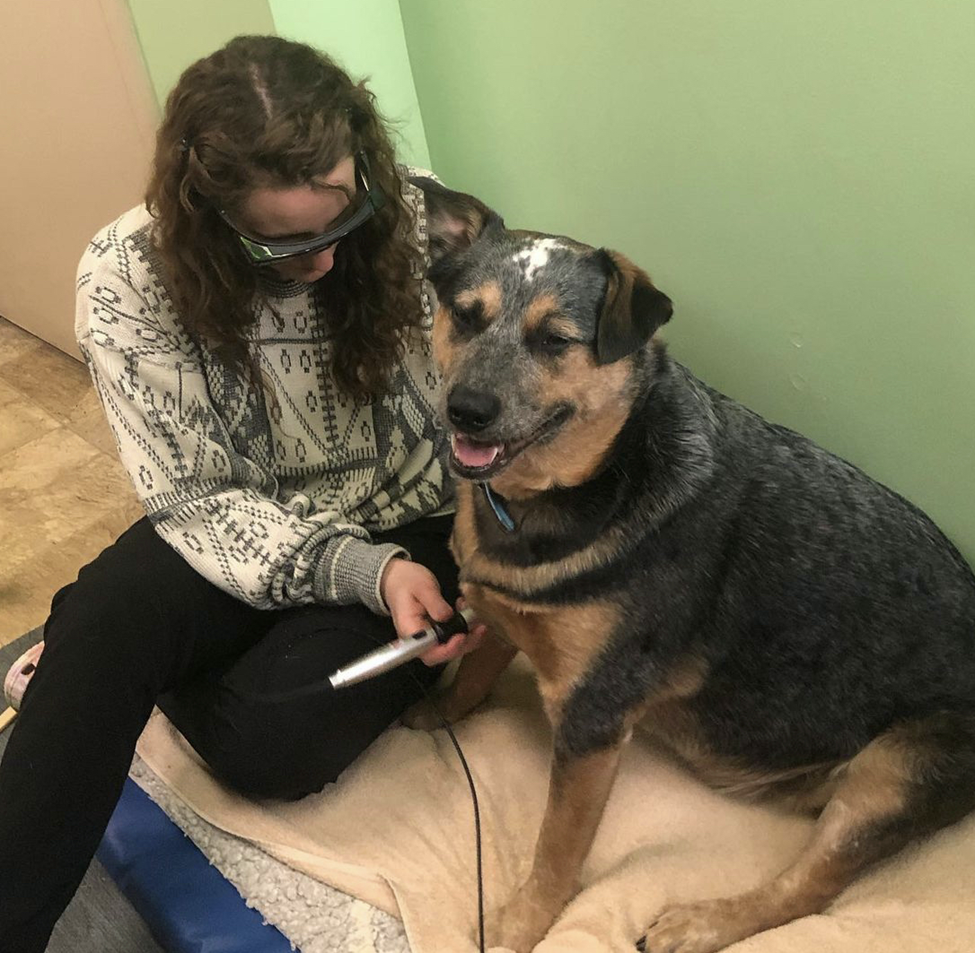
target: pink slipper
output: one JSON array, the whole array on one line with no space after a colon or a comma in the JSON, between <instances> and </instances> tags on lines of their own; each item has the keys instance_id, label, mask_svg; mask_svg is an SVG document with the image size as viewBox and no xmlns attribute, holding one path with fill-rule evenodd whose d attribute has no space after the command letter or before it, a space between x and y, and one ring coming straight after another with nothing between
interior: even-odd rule
<instances>
[{"instance_id":1,"label":"pink slipper","mask_svg":"<svg viewBox=\"0 0 975 953\"><path fill-rule=\"evenodd\" d=\"M15 710L19 710L21 701L27 686L36 669L37 662L45 648L42 640L28 649L11 667L4 680L3 691L9 706Z\"/></svg>"}]
</instances>

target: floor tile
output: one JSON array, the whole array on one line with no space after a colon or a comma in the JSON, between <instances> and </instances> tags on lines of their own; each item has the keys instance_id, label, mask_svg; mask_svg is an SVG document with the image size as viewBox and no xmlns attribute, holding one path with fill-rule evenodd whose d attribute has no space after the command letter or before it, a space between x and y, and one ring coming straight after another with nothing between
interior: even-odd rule
<instances>
[{"instance_id":1,"label":"floor tile","mask_svg":"<svg viewBox=\"0 0 975 953\"><path fill-rule=\"evenodd\" d=\"M44 346L44 342L0 316L0 366L15 361L21 360Z\"/></svg>"},{"instance_id":2,"label":"floor tile","mask_svg":"<svg viewBox=\"0 0 975 953\"><path fill-rule=\"evenodd\" d=\"M78 570L118 537L124 530L144 514L121 463L63 427L6 456L0 472L0 532L5 544L0 551L0 644L4 644L45 620L53 593L76 578ZM41 482L30 485L30 475L37 460L49 461Z\"/></svg>"},{"instance_id":3,"label":"floor tile","mask_svg":"<svg viewBox=\"0 0 975 953\"><path fill-rule=\"evenodd\" d=\"M93 388L86 366L45 342L41 342L40 346L29 351L27 359L19 359L0 363L0 378L33 400L44 410L63 421L67 419Z\"/></svg>"},{"instance_id":4,"label":"floor tile","mask_svg":"<svg viewBox=\"0 0 975 953\"><path fill-rule=\"evenodd\" d=\"M57 419L21 392L8 384L0 376L0 469L3 455L29 442L44 433L60 426Z\"/></svg>"}]
</instances>

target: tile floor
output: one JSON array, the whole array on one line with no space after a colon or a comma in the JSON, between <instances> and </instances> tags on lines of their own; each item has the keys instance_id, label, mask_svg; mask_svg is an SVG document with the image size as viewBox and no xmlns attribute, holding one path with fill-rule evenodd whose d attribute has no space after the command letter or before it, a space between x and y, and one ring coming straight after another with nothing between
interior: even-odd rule
<instances>
[{"instance_id":1,"label":"tile floor","mask_svg":"<svg viewBox=\"0 0 975 953\"><path fill-rule=\"evenodd\" d=\"M45 620L53 592L76 577L76 573L143 513L117 456L113 438L83 364L0 317L0 647Z\"/></svg>"}]
</instances>

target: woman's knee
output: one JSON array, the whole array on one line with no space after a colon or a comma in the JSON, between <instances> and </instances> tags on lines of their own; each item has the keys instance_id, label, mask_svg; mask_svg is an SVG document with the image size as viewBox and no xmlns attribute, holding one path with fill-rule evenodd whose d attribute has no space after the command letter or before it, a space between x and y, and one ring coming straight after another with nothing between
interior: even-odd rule
<instances>
[{"instance_id":1,"label":"woman's knee","mask_svg":"<svg viewBox=\"0 0 975 953\"><path fill-rule=\"evenodd\" d=\"M326 675L387 635L388 621L350 610L308 610L294 613L215 681L192 686L175 696L170 717L198 752L227 783L251 796L294 799L319 791L338 777L422 693L415 682L433 679L437 675L418 661L339 692L329 686Z\"/></svg>"},{"instance_id":2,"label":"woman's knee","mask_svg":"<svg viewBox=\"0 0 975 953\"><path fill-rule=\"evenodd\" d=\"M367 703L357 708L338 703L327 693L295 703L276 704L245 697L238 691L227 691L224 686L207 695L187 691L173 697L172 703L160 702L167 714L218 776L229 785L250 796L293 800L320 791L335 780L364 752L396 716Z\"/></svg>"},{"instance_id":3,"label":"woman's knee","mask_svg":"<svg viewBox=\"0 0 975 953\"><path fill-rule=\"evenodd\" d=\"M330 749L328 737L321 737L316 745L296 743L285 736L277 738L268 737L263 735L259 737L239 735L233 743L216 745L210 751L200 752L216 775L225 783L249 797L288 800L295 800L323 790L325 786L336 781L358 752L352 753Z\"/></svg>"}]
</instances>

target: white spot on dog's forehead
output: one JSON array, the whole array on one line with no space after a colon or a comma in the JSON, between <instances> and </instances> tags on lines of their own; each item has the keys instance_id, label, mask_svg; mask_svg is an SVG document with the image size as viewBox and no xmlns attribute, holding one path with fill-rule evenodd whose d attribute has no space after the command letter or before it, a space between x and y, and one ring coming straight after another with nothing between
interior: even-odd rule
<instances>
[{"instance_id":1,"label":"white spot on dog's forehead","mask_svg":"<svg viewBox=\"0 0 975 953\"><path fill-rule=\"evenodd\" d=\"M526 281L532 281L537 271L545 266L548 262L550 254L553 250L566 247L558 239L552 238L537 239L523 249L515 253L511 260L522 267Z\"/></svg>"}]
</instances>

